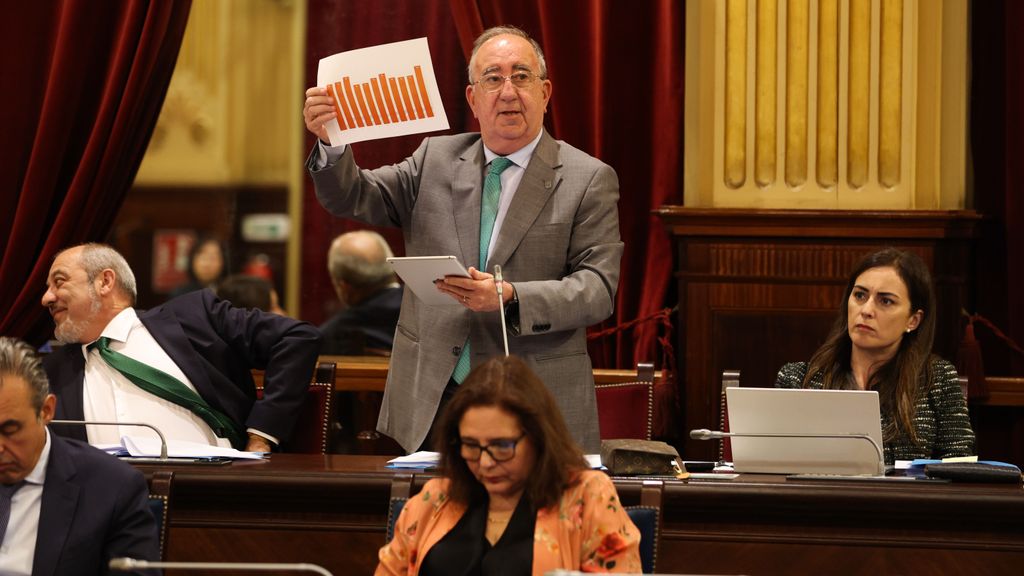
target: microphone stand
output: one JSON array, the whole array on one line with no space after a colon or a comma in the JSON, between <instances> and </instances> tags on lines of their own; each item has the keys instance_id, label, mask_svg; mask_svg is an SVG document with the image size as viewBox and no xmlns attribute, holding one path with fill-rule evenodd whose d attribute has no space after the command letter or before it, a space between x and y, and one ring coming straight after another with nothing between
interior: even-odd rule
<instances>
[{"instance_id":1,"label":"microphone stand","mask_svg":"<svg viewBox=\"0 0 1024 576\"><path fill-rule=\"evenodd\" d=\"M810 438L833 439L859 439L868 441L875 449L878 460L878 469L877 474L884 476L885 472L884 455L882 448L876 440L867 434L850 433L846 434L782 433L740 433L716 431L705 429L695 429L690 431L690 438L696 440L707 440L737 437L770 438Z\"/></svg>"},{"instance_id":2,"label":"microphone stand","mask_svg":"<svg viewBox=\"0 0 1024 576\"><path fill-rule=\"evenodd\" d=\"M132 422L92 421L80 420L51 420L50 424L106 425L121 426L133 426L146 427L154 431L158 436L160 440L160 455L158 459L149 458L131 457L121 458L124 460L139 463L168 463L167 443L165 437L161 431L156 427L148 423Z\"/></svg>"},{"instance_id":3,"label":"microphone stand","mask_svg":"<svg viewBox=\"0 0 1024 576\"><path fill-rule=\"evenodd\" d=\"M113 571L123 571L153 569L200 570L280 571L310 572L326 576L334 576L331 572L316 564L306 563L210 562L178 562L148 561L122 557L109 560L108 568Z\"/></svg>"},{"instance_id":4,"label":"microphone stand","mask_svg":"<svg viewBox=\"0 0 1024 576\"><path fill-rule=\"evenodd\" d=\"M500 315L503 341L505 356L509 356L508 340L507 335L506 322L504 310L503 293L503 282L501 269L500 265L494 265L494 277L496 289L499 301L499 311Z\"/></svg>"}]
</instances>

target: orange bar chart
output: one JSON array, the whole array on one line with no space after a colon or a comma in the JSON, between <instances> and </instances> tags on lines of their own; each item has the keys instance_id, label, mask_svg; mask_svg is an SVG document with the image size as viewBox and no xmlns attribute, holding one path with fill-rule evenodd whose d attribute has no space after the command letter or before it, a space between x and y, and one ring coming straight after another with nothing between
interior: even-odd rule
<instances>
[{"instance_id":1,"label":"orange bar chart","mask_svg":"<svg viewBox=\"0 0 1024 576\"><path fill-rule=\"evenodd\" d=\"M434 117L434 110L425 82L421 66L415 65L411 75L391 76L381 73L361 82L352 80L351 76L344 76L341 80L327 86L328 95L332 98L340 130L344 130L414 121Z\"/></svg>"}]
</instances>

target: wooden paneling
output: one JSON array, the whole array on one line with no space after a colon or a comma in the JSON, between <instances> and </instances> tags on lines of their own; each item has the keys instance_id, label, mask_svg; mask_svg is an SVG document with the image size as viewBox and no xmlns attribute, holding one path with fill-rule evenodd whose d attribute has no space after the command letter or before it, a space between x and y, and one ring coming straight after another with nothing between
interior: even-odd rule
<instances>
[{"instance_id":1,"label":"wooden paneling","mask_svg":"<svg viewBox=\"0 0 1024 576\"><path fill-rule=\"evenodd\" d=\"M742 475L735 480L691 481L665 480L657 569L661 573L751 574L1015 574L1024 563L1024 494L1019 485L949 484L918 482L880 483L792 480L780 475ZM384 467L385 457L275 454L269 461L239 462L223 467L138 465L147 474L166 467L175 470L170 522L168 561L316 562L337 575L372 574L378 548L385 543L386 516L391 488L398 474ZM624 505L639 504L642 480L618 477L613 480ZM435 472L405 471L414 474L410 487L414 494Z\"/></svg>"},{"instance_id":2,"label":"wooden paneling","mask_svg":"<svg viewBox=\"0 0 1024 576\"><path fill-rule=\"evenodd\" d=\"M165 229L185 230L217 237L227 242L229 254L229 272L238 273L248 258L260 254L268 255L274 274L274 283L282 302L286 295L284 272L286 264L286 245L282 242L246 242L241 239L241 219L250 214L287 212L287 189L280 186L133 186L126 197L113 225L107 241L125 256L136 276L138 291L138 308L150 308L167 300L167 294L156 293L152 288L154 231Z\"/></svg>"},{"instance_id":3,"label":"wooden paneling","mask_svg":"<svg viewBox=\"0 0 1024 576\"><path fill-rule=\"evenodd\" d=\"M725 369L742 369L744 386L771 386L782 363L807 360L823 341L838 309L849 271L864 254L888 245L918 253L933 271L938 302L935 352L954 361L960 337L960 311L967 298L970 246L978 216L970 211L844 211L701 209L667 206L658 211L675 240L679 297L678 348L681 352L679 371L684 423L680 435L693 428L715 428L718 424L721 372ZM713 460L717 449L712 443L687 440L683 448L685 458Z\"/></svg>"}]
</instances>

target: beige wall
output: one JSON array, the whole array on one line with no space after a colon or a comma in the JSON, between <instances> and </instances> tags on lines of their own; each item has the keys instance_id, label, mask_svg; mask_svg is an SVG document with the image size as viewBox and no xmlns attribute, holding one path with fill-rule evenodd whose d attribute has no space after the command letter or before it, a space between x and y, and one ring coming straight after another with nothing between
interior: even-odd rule
<instances>
[{"instance_id":1,"label":"beige wall","mask_svg":"<svg viewBox=\"0 0 1024 576\"><path fill-rule=\"evenodd\" d=\"M685 136L685 204L692 207L894 209L954 209L965 208L967 55L967 0L687 0Z\"/></svg>"},{"instance_id":2,"label":"beige wall","mask_svg":"<svg viewBox=\"0 0 1024 576\"><path fill-rule=\"evenodd\" d=\"M135 182L136 186L261 186L279 187L287 195L292 230L301 230L302 148L303 129L300 112L302 108L306 4L305 0L194 0L179 57L158 122ZM299 241L294 233L288 247L286 280L288 297L287 308L296 311L299 294Z\"/></svg>"}]
</instances>

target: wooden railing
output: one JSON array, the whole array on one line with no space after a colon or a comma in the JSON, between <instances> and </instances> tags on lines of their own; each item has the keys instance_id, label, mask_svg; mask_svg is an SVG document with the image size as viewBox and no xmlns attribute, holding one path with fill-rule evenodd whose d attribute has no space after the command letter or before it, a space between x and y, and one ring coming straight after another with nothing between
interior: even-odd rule
<instances>
[{"instance_id":1,"label":"wooden railing","mask_svg":"<svg viewBox=\"0 0 1024 576\"><path fill-rule=\"evenodd\" d=\"M335 391L382 392L386 382L390 358L377 356L320 356L320 362L336 362L336 368ZM595 384L609 384L634 381L638 378L636 370L615 369L594 369ZM258 385L262 383L263 372L255 369L253 373ZM661 371L655 371L655 378L656 384L662 377Z\"/></svg>"},{"instance_id":2,"label":"wooden railing","mask_svg":"<svg viewBox=\"0 0 1024 576\"><path fill-rule=\"evenodd\" d=\"M989 393L987 398L976 403L981 405L998 406L1024 406L1024 378L1018 377L995 377L987 376L985 380Z\"/></svg>"}]
</instances>

